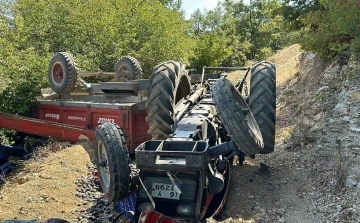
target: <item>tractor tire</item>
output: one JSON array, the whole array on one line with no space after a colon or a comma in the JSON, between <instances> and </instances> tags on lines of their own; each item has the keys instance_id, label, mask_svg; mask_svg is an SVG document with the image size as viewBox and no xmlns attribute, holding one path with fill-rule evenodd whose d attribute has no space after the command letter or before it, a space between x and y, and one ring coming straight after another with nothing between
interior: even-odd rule
<instances>
[{"instance_id":1,"label":"tractor tire","mask_svg":"<svg viewBox=\"0 0 360 223\"><path fill-rule=\"evenodd\" d=\"M122 200L123 198L127 197L130 188L131 176L129 154L124 136L119 126L111 123L105 123L96 127L95 136L95 140L96 146L95 155L100 184L103 191L109 202Z\"/></svg>"},{"instance_id":2,"label":"tractor tire","mask_svg":"<svg viewBox=\"0 0 360 223\"><path fill-rule=\"evenodd\" d=\"M182 99L189 95L191 90L190 79L187 70L185 69L185 65L179 62L171 61L167 61L156 66L150 78L150 82L146 104L147 115L146 120L149 126L148 134L152 135L152 139L159 140L167 139L173 130L172 127L174 123L174 112L176 104Z\"/></svg>"},{"instance_id":3,"label":"tractor tire","mask_svg":"<svg viewBox=\"0 0 360 223\"><path fill-rule=\"evenodd\" d=\"M256 120L261 132L263 139L264 143L264 147L259 153L264 154L270 153L274 151L275 143L275 134L276 112L276 69L274 64L267 62L261 62L254 65L251 70L250 90L249 101L249 106Z\"/></svg>"},{"instance_id":4,"label":"tractor tire","mask_svg":"<svg viewBox=\"0 0 360 223\"><path fill-rule=\"evenodd\" d=\"M49 65L48 76L49 81L51 86L54 91L59 94L72 92L76 85L78 76L78 69L76 61L71 55L65 52L57 52L52 58Z\"/></svg>"},{"instance_id":5,"label":"tractor tire","mask_svg":"<svg viewBox=\"0 0 360 223\"><path fill-rule=\"evenodd\" d=\"M121 74L126 74L126 76L125 78L129 81L139 79L143 78L142 77L142 69L140 64L138 60L133 57L129 56L124 56L119 59L119 61L115 64L114 68L114 72L120 75Z\"/></svg>"},{"instance_id":6,"label":"tractor tire","mask_svg":"<svg viewBox=\"0 0 360 223\"><path fill-rule=\"evenodd\" d=\"M231 138L235 143L240 150L246 155L254 155L258 153L263 147L263 142L260 130L253 115L244 98L240 94L233 84L226 78L221 78L215 82L212 88L212 95L218 115L225 128L229 134Z\"/></svg>"}]
</instances>

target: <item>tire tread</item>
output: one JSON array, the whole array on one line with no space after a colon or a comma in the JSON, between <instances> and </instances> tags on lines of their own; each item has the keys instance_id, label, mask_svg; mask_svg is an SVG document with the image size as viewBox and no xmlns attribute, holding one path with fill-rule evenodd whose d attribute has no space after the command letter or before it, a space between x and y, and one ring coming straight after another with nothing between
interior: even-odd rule
<instances>
[{"instance_id":1,"label":"tire tread","mask_svg":"<svg viewBox=\"0 0 360 223\"><path fill-rule=\"evenodd\" d=\"M264 148L259 152L264 154L273 152L275 145L275 133L276 111L276 70L275 65L269 62L264 61L254 65L251 70L250 92L249 101L249 106L258 124L262 134L264 142Z\"/></svg>"},{"instance_id":2,"label":"tire tread","mask_svg":"<svg viewBox=\"0 0 360 223\"><path fill-rule=\"evenodd\" d=\"M97 144L99 140L102 140L107 151L108 157L108 163L110 171L110 185L109 190L105 193L109 201L117 201L127 197L130 186L131 180L131 172L129 164L129 154L124 135L119 126L115 124L111 123L105 123L98 126L95 132L95 136ZM97 161L98 159L98 150L96 150ZM97 162L97 166L99 170L99 166Z\"/></svg>"}]
</instances>

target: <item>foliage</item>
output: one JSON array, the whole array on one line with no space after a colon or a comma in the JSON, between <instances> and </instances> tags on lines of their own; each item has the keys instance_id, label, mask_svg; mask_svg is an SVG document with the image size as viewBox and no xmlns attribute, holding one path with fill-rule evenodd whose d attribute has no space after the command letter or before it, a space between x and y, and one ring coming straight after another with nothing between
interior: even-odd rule
<instances>
[{"instance_id":1,"label":"foliage","mask_svg":"<svg viewBox=\"0 0 360 223\"><path fill-rule=\"evenodd\" d=\"M150 74L153 66L161 60L172 59L184 60L187 56L187 45L189 39L186 32L187 24L183 21L181 12L167 8L159 1L115 0L80 1L74 0L65 1L57 0L41 0L37 1L27 0L19 0L15 5L15 21L22 29L17 31L24 37L20 44L22 48L33 47L41 55L47 52L69 51L77 57L83 70L102 70L111 71L115 62L123 55L129 54L139 59L144 64L145 74ZM176 4L171 1L165 4Z\"/></svg>"},{"instance_id":2,"label":"foliage","mask_svg":"<svg viewBox=\"0 0 360 223\"><path fill-rule=\"evenodd\" d=\"M303 22L306 26L302 29L303 37L300 42L305 50L314 51L327 58L332 58L342 53L342 52L351 50L358 54L360 51L360 31L359 27L360 19L360 7L357 0L331 1L333 0L319 0L319 4L321 4L322 8L311 12L304 16Z\"/></svg>"},{"instance_id":3,"label":"foliage","mask_svg":"<svg viewBox=\"0 0 360 223\"><path fill-rule=\"evenodd\" d=\"M216 9L208 11L202 12L198 10L192 16L192 33L195 37L197 41L195 49L195 56L191 58L192 65L198 68L205 65L243 66L248 59L263 60L275 51L282 48L290 43L290 33L285 28L283 24L284 20L283 16L280 12L282 6L279 0L253 0L251 6L239 1L228 0L220 3Z\"/></svg>"},{"instance_id":4,"label":"foliage","mask_svg":"<svg viewBox=\"0 0 360 223\"><path fill-rule=\"evenodd\" d=\"M313 11L319 10L322 9L322 5L320 4L319 0L283 0L283 5L282 3L281 11L283 15L287 26L292 30L300 30L304 25L303 21L301 19L303 16Z\"/></svg>"}]
</instances>

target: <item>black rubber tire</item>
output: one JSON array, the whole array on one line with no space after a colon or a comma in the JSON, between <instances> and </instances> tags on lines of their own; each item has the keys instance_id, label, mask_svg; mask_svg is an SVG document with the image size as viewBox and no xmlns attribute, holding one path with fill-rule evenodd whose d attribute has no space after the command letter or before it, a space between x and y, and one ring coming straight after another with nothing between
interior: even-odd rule
<instances>
[{"instance_id":1,"label":"black rubber tire","mask_svg":"<svg viewBox=\"0 0 360 223\"><path fill-rule=\"evenodd\" d=\"M68 53L64 52L57 52L52 58L49 65L48 76L49 82L51 86L51 87L54 91L55 92L59 94L72 92L76 85L78 76L78 67L76 61L74 57ZM58 76L55 71L56 70L60 72L61 73L62 72L62 79L60 83L59 80L55 80ZM60 66L62 71L60 71L55 68L60 68Z\"/></svg>"},{"instance_id":2,"label":"black rubber tire","mask_svg":"<svg viewBox=\"0 0 360 223\"><path fill-rule=\"evenodd\" d=\"M48 219L48 220L44 222L46 223L68 223L70 222L62 219L55 218L51 218L53 219Z\"/></svg>"},{"instance_id":3,"label":"black rubber tire","mask_svg":"<svg viewBox=\"0 0 360 223\"><path fill-rule=\"evenodd\" d=\"M244 98L240 94L233 84L226 78L222 78L217 80L212 87L212 95L218 115L225 128L229 134L231 138L242 152L247 155L254 155L258 153L263 147L263 142L260 130L253 115Z\"/></svg>"},{"instance_id":4,"label":"black rubber tire","mask_svg":"<svg viewBox=\"0 0 360 223\"><path fill-rule=\"evenodd\" d=\"M141 79L142 77L142 70L141 66L139 62L136 58L129 56L122 56L115 65L114 68L114 72L120 74L121 72L125 72L128 74L127 75L126 79L130 81L132 80ZM121 70L124 69L124 71Z\"/></svg>"},{"instance_id":5,"label":"black rubber tire","mask_svg":"<svg viewBox=\"0 0 360 223\"><path fill-rule=\"evenodd\" d=\"M131 176L129 154L125 139L123 134L119 126L115 124L111 123L105 123L98 126L95 131L95 141L96 145L95 156L98 173L101 187L107 198L109 202L122 200L123 198L127 197L130 188ZM106 152L107 166L109 174L109 182L104 182L106 168L101 167L100 160L102 160L103 156L100 152L102 145L103 145Z\"/></svg>"},{"instance_id":6,"label":"black rubber tire","mask_svg":"<svg viewBox=\"0 0 360 223\"><path fill-rule=\"evenodd\" d=\"M275 134L276 112L276 69L274 64L267 62L263 61L256 64L252 67L251 72L250 89L249 102L249 106L256 120L262 134L263 139L264 143L264 147L259 153L264 154L270 153L274 151L275 143Z\"/></svg>"},{"instance_id":7,"label":"black rubber tire","mask_svg":"<svg viewBox=\"0 0 360 223\"><path fill-rule=\"evenodd\" d=\"M150 83L148 91L148 97L145 106L148 114L146 120L149 126L148 132L152 137L153 139L160 140L167 139L172 132L172 126L174 123L174 113L175 105L183 98L189 95L191 90L190 80L185 65L180 62L172 61L167 61L156 66L150 78Z\"/></svg>"}]
</instances>

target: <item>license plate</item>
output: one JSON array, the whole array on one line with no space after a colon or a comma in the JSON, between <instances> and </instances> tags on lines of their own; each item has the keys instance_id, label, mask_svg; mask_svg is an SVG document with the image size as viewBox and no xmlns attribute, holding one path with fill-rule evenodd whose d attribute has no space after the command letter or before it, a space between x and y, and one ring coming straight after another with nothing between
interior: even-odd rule
<instances>
[{"instance_id":1,"label":"license plate","mask_svg":"<svg viewBox=\"0 0 360 223\"><path fill-rule=\"evenodd\" d=\"M178 184L177 187L171 184L156 183L152 183L152 197L162 198L169 199L179 200L180 198L181 190L180 192L180 187Z\"/></svg>"}]
</instances>

